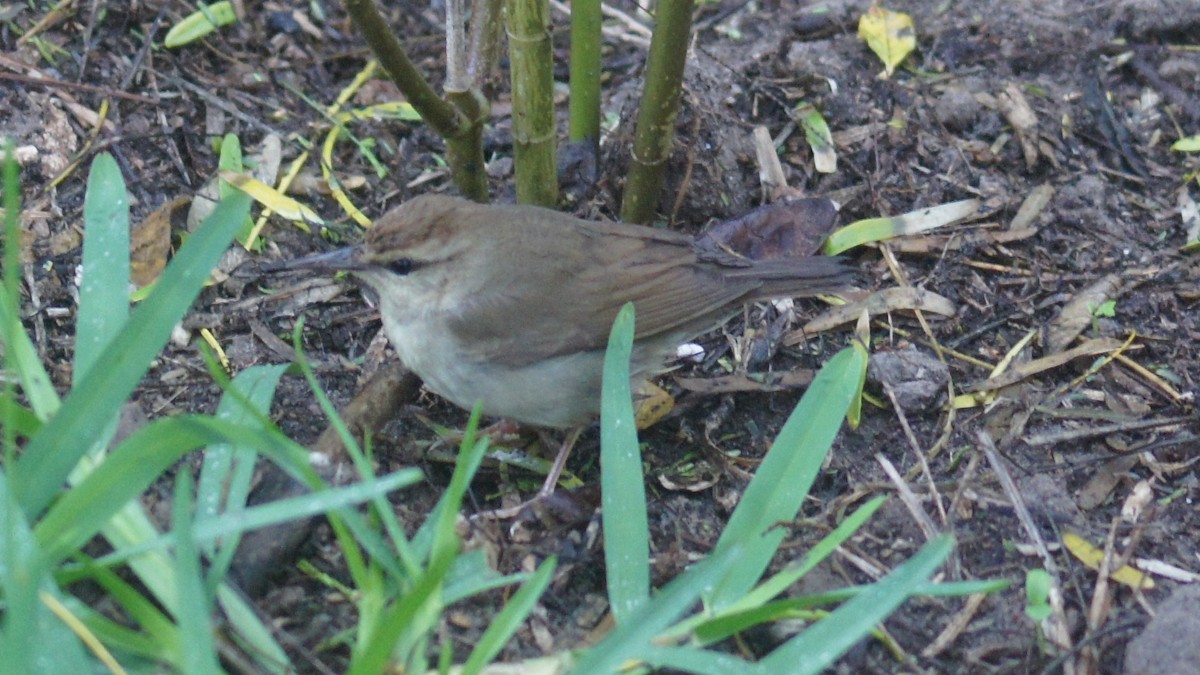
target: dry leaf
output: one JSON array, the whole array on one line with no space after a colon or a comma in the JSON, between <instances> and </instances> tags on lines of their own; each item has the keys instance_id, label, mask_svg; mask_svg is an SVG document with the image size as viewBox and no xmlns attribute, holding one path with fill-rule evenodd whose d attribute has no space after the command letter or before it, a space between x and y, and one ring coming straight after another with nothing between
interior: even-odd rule
<instances>
[{"instance_id":1,"label":"dry leaf","mask_svg":"<svg viewBox=\"0 0 1200 675\"><path fill-rule=\"evenodd\" d=\"M166 264L171 242L172 219L176 212L191 202L190 197L178 197L168 202L165 202L132 228L131 235L130 265L131 279L138 288L143 288L156 280Z\"/></svg>"},{"instance_id":2,"label":"dry leaf","mask_svg":"<svg viewBox=\"0 0 1200 675\"><path fill-rule=\"evenodd\" d=\"M1076 358L1108 353L1118 351L1126 343L1112 338L1098 338L1084 343L1075 348L1020 364L1008 371L980 382L961 387L967 393L1001 388L1014 384L1039 373L1061 366Z\"/></svg>"},{"instance_id":3,"label":"dry leaf","mask_svg":"<svg viewBox=\"0 0 1200 675\"><path fill-rule=\"evenodd\" d=\"M806 369L787 371L774 371L767 373L751 375L743 374L736 374L705 378L676 378L676 382L685 390L703 394L710 394L751 391L760 392L780 391L810 385L814 376L814 371Z\"/></svg>"},{"instance_id":4,"label":"dry leaf","mask_svg":"<svg viewBox=\"0 0 1200 675\"><path fill-rule=\"evenodd\" d=\"M1027 196L1019 208L1017 213L1009 224L1008 229L1013 232L1032 228L1035 219L1045 208L1055 194L1055 188L1047 183L1043 183L1032 190Z\"/></svg>"},{"instance_id":5,"label":"dry leaf","mask_svg":"<svg viewBox=\"0 0 1200 675\"><path fill-rule=\"evenodd\" d=\"M1037 117L1019 87L1014 83L1009 83L1001 94L997 98L1000 109L1015 131L1022 148L1027 169L1033 170L1039 155Z\"/></svg>"},{"instance_id":6,"label":"dry leaf","mask_svg":"<svg viewBox=\"0 0 1200 675\"><path fill-rule=\"evenodd\" d=\"M1147 506L1153 499L1153 490L1149 481L1145 480L1141 480L1136 484L1131 492L1127 497L1121 508L1121 515L1124 520L1131 523L1136 523Z\"/></svg>"},{"instance_id":7,"label":"dry leaf","mask_svg":"<svg viewBox=\"0 0 1200 675\"><path fill-rule=\"evenodd\" d=\"M1078 535L1070 532L1064 532L1062 540L1064 547L1081 562L1092 570L1099 570L1104 557L1104 550L1097 547ZM1113 580L1132 588L1150 589L1154 587L1154 582L1149 576L1129 566L1125 565L1115 570L1110 570L1109 577Z\"/></svg>"},{"instance_id":8,"label":"dry leaf","mask_svg":"<svg viewBox=\"0 0 1200 675\"><path fill-rule=\"evenodd\" d=\"M750 260L762 260L811 255L815 254L836 223L837 207L831 200L822 197L779 201L756 208L738 217L718 223L699 236L695 243L700 250L731 251Z\"/></svg>"},{"instance_id":9,"label":"dry leaf","mask_svg":"<svg viewBox=\"0 0 1200 675\"><path fill-rule=\"evenodd\" d=\"M1047 352L1052 353L1061 352L1083 332L1095 320L1095 311L1105 303L1118 297L1119 276L1113 274L1109 274L1076 293L1074 297L1064 305L1060 313L1050 324L1047 334Z\"/></svg>"},{"instance_id":10,"label":"dry leaf","mask_svg":"<svg viewBox=\"0 0 1200 675\"><path fill-rule=\"evenodd\" d=\"M634 401L636 405L635 418L636 429L646 429L660 421L673 410L675 403L674 399L668 391L649 381L643 381L634 392Z\"/></svg>"},{"instance_id":11,"label":"dry leaf","mask_svg":"<svg viewBox=\"0 0 1200 675\"><path fill-rule=\"evenodd\" d=\"M307 223L322 224L323 220L315 211L303 204L281 193L265 183L247 175L229 171L220 171L220 177L237 188L245 192L257 202L270 209L283 218L293 221L303 230L308 231Z\"/></svg>"},{"instance_id":12,"label":"dry leaf","mask_svg":"<svg viewBox=\"0 0 1200 675\"><path fill-rule=\"evenodd\" d=\"M784 344L790 346L802 341L804 336L833 329L844 324L858 321L861 314L865 311L874 316L905 310L919 310L949 317L955 316L956 312L954 304L946 298L930 291L909 287L885 289L871 294L864 298L839 306L830 308L807 323L801 330L790 333L784 337Z\"/></svg>"},{"instance_id":13,"label":"dry leaf","mask_svg":"<svg viewBox=\"0 0 1200 675\"><path fill-rule=\"evenodd\" d=\"M1103 463L1077 494L1076 501L1082 510L1092 510L1103 504L1119 484L1123 477L1137 462L1137 457L1134 453L1118 457Z\"/></svg>"}]
</instances>

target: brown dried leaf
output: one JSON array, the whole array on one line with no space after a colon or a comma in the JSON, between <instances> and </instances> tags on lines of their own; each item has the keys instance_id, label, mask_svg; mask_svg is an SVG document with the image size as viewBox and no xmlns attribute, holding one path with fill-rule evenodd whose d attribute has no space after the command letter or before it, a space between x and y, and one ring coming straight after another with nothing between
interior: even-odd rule
<instances>
[{"instance_id":1,"label":"brown dried leaf","mask_svg":"<svg viewBox=\"0 0 1200 675\"><path fill-rule=\"evenodd\" d=\"M739 217L719 223L700 235L696 242L699 248L707 250L728 250L753 260L814 255L836 224L837 206L828 198L804 198L773 203L754 209Z\"/></svg>"},{"instance_id":2,"label":"brown dried leaf","mask_svg":"<svg viewBox=\"0 0 1200 675\"><path fill-rule=\"evenodd\" d=\"M963 391L967 393L1001 388L1014 384L1039 373L1059 367L1076 358L1099 355L1116 351L1124 345L1123 341L1111 338L1097 338L1086 342L1070 350L1054 354L1020 364L997 376L963 387Z\"/></svg>"},{"instance_id":3,"label":"brown dried leaf","mask_svg":"<svg viewBox=\"0 0 1200 675\"><path fill-rule=\"evenodd\" d=\"M1036 164L1039 155L1038 144L1038 123L1036 115L1020 88L1014 83L1009 83L1004 90L997 98L1000 110L1013 128L1021 145L1027 169L1032 170Z\"/></svg>"},{"instance_id":4,"label":"brown dried leaf","mask_svg":"<svg viewBox=\"0 0 1200 675\"><path fill-rule=\"evenodd\" d=\"M156 279L165 267L171 243L171 225L173 216L177 211L190 203L190 197L178 197L173 200L164 203L140 222L134 225L131 232L130 269L132 282L139 288L145 287Z\"/></svg>"},{"instance_id":5,"label":"brown dried leaf","mask_svg":"<svg viewBox=\"0 0 1200 675\"><path fill-rule=\"evenodd\" d=\"M951 235L942 235L898 238L889 241L889 245L894 251L904 253L942 254L947 251L968 250L986 245L1009 243L1031 238L1039 231L1035 228L1025 228L1020 230L959 232Z\"/></svg>"},{"instance_id":6,"label":"brown dried leaf","mask_svg":"<svg viewBox=\"0 0 1200 675\"><path fill-rule=\"evenodd\" d=\"M1019 208L1017 213L1009 224L1008 229L1012 231L1019 231L1034 228L1034 222L1039 214L1043 212L1055 193L1055 188L1048 183L1043 183L1032 190L1026 197Z\"/></svg>"},{"instance_id":7,"label":"brown dried leaf","mask_svg":"<svg viewBox=\"0 0 1200 675\"><path fill-rule=\"evenodd\" d=\"M807 368L788 371L774 371L758 375L736 374L706 378L676 378L676 382L685 390L707 395L722 393L751 391L758 392L771 392L806 386L811 383L815 373Z\"/></svg>"},{"instance_id":8,"label":"brown dried leaf","mask_svg":"<svg viewBox=\"0 0 1200 675\"><path fill-rule=\"evenodd\" d=\"M1077 496L1077 503L1081 509L1090 511L1103 504L1117 487L1126 474L1137 462L1137 455L1129 454L1112 459L1099 466L1097 470L1080 490Z\"/></svg>"},{"instance_id":9,"label":"brown dried leaf","mask_svg":"<svg viewBox=\"0 0 1200 675\"><path fill-rule=\"evenodd\" d=\"M1089 286L1077 292L1073 298L1063 306L1062 311L1049 327L1047 335L1047 352L1052 353L1061 352L1092 323L1096 309L1108 301L1114 299L1118 296L1119 277L1113 273L1100 279Z\"/></svg>"},{"instance_id":10,"label":"brown dried leaf","mask_svg":"<svg viewBox=\"0 0 1200 675\"><path fill-rule=\"evenodd\" d=\"M805 335L826 331L845 324L858 321L864 310L872 316L876 316L902 310L918 310L951 317L956 314L956 308L950 300L933 292L909 287L885 289L871 294L864 298L839 306L831 308L809 321L801 330L788 334L784 339L784 345L794 345L803 340Z\"/></svg>"}]
</instances>

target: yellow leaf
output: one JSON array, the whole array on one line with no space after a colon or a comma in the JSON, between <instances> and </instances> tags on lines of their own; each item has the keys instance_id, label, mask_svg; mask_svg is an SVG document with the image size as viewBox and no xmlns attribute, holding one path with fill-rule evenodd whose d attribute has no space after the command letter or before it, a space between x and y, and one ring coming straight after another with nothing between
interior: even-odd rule
<instances>
[{"instance_id":1,"label":"yellow leaf","mask_svg":"<svg viewBox=\"0 0 1200 675\"><path fill-rule=\"evenodd\" d=\"M230 362L226 354L221 345L213 333L207 328L200 328L200 335L204 340L213 350L223 368L228 372L230 369Z\"/></svg>"},{"instance_id":2,"label":"yellow leaf","mask_svg":"<svg viewBox=\"0 0 1200 675\"><path fill-rule=\"evenodd\" d=\"M675 401L669 392L655 384L646 380L639 385L634 393L635 403L637 407L635 414L635 424L638 429L645 429L662 420L673 409Z\"/></svg>"},{"instance_id":3,"label":"yellow leaf","mask_svg":"<svg viewBox=\"0 0 1200 675\"><path fill-rule=\"evenodd\" d=\"M1064 547L1086 566L1094 570L1099 570L1105 552L1076 534L1069 532L1064 532L1062 540ZM1119 569L1110 571L1109 575L1113 580L1132 588L1150 589L1154 587L1154 582L1149 576L1125 564Z\"/></svg>"},{"instance_id":4,"label":"yellow leaf","mask_svg":"<svg viewBox=\"0 0 1200 675\"><path fill-rule=\"evenodd\" d=\"M890 77L894 70L916 47L915 32L912 19L909 15L873 6L860 18L858 29L859 36L866 41L871 50L883 61L885 68L885 77Z\"/></svg>"},{"instance_id":5,"label":"yellow leaf","mask_svg":"<svg viewBox=\"0 0 1200 675\"><path fill-rule=\"evenodd\" d=\"M221 178L250 196L256 201L283 217L296 222L304 231L310 231L306 223L322 224L323 220L318 214L308 207L293 199L284 195L265 183L244 174L224 170L219 173Z\"/></svg>"},{"instance_id":6,"label":"yellow leaf","mask_svg":"<svg viewBox=\"0 0 1200 675\"><path fill-rule=\"evenodd\" d=\"M410 103L403 101L397 101L373 105L362 108L345 111L336 116L338 122L345 123L350 121L373 120L387 120L420 121L421 117Z\"/></svg>"}]
</instances>

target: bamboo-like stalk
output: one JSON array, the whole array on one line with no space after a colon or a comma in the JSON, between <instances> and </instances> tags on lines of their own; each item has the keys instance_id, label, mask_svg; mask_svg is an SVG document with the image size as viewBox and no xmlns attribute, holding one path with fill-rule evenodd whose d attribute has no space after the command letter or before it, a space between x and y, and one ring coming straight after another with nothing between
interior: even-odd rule
<instances>
[{"instance_id":1,"label":"bamboo-like stalk","mask_svg":"<svg viewBox=\"0 0 1200 675\"><path fill-rule=\"evenodd\" d=\"M470 33L469 56L467 74L472 86L479 87L497 63L502 25L499 17L504 0L473 0Z\"/></svg>"},{"instance_id":2,"label":"bamboo-like stalk","mask_svg":"<svg viewBox=\"0 0 1200 675\"><path fill-rule=\"evenodd\" d=\"M570 55L569 141L588 143L593 154L596 152L600 129L601 32L602 25L601 6L600 0L574 0L571 5L571 32Z\"/></svg>"},{"instance_id":3,"label":"bamboo-like stalk","mask_svg":"<svg viewBox=\"0 0 1200 675\"><path fill-rule=\"evenodd\" d=\"M445 5L446 25L446 76L444 87L445 91L462 91L469 88L469 81L467 77L468 45L465 28L466 19L465 14L464 0L446 0Z\"/></svg>"},{"instance_id":4,"label":"bamboo-like stalk","mask_svg":"<svg viewBox=\"0 0 1200 675\"><path fill-rule=\"evenodd\" d=\"M547 0L506 0L506 22L509 41L512 99L513 135L517 198L519 202L555 207L558 199L555 117L553 97L553 57L549 31L549 8Z\"/></svg>"},{"instance_id":5,"label":"bamboo-like stalk","mask_svg":"<svg viewBox=\"0 0 1200 675\"><path fill-rule=\"evenodd\" d=\"M383 68L406 96L409 102L428 124L446 140L452 179L463 195L478 202L487 202L488 194L482 147L482 126L487 109L480 96L456 94L452 103L438 96L408 57L399 41L379 13L373 0L344 0L345 7Z\"/></svg>"},{"instance_id":6,"label":"bamboo-like stalk","mask_svg":"<svg viewBox=\"0 0 1200 675\"><path fill-rule=\"evenodd\" d=\"M659 0L657 20L650 46L645 75L644 92L639 110L629 178L623 195L621 220L632 223L648 223L654 216L662 183L664 167L672 149L675 121L677 114L694 4L693 0Z\"/></svg>"}]
</instances>

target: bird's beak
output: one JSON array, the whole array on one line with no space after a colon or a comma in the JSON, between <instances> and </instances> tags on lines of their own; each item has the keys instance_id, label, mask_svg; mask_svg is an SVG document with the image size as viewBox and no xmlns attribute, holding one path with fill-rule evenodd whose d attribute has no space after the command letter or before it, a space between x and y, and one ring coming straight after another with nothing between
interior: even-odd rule
<instances>
[{"instance_id":1,"label":"bird's beak","mask_svg":"<svg viewBox=\"0 0 1200 675\"><path fill-rule=\"evenodd\" d=\"M311 270L321 272L356 271L367 269L368 265L363 259L363 250L361 246L353 246L334 250L329 252L305 257L280 263L275 269L279 271L298 270Z\"/></svg>"}]
</instances>

